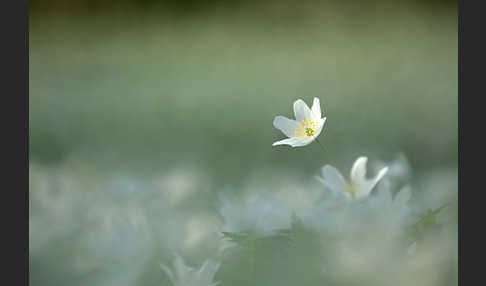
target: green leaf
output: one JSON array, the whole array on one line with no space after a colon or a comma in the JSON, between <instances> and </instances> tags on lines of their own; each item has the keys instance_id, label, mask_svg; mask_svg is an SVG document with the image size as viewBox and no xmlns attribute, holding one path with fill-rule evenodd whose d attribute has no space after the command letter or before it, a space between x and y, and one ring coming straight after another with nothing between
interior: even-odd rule
<instances>
[{"instance_id":1,"label":"green leaf","mask_svg":"<svg viewBox=\"0 0 486 286\"><path fill-rule=\"evenodd\" d=\"M422 216L414 223L408 227L407 226L408 233L414 235L418 235L423 234L426 230L428 228L433 227L438 225L437 222L437 216L443 209L449 205L449 203L447 203L443 205L436 209L427 209L426 213Z\"/></svg>"}]
</instances>

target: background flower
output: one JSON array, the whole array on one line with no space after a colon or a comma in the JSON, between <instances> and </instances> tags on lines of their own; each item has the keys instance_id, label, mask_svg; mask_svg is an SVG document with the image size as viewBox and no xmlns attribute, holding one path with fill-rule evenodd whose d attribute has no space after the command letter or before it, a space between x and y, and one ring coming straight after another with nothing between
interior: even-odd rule
<instances>
[{"instance_id":1,"label":"background flower","mask_svg":"<svg viewBox=\"0 0 486 286\"><path fill-rule=\"evenodd\" d=\"M270 198L264 196L256 192L249 192L248 194L230 198L221 195L220 200L219 213L222 217L223 223L219 228L221 232L243 232L252 231L262 235L268 235L280 229L290 228L291 214L289 209L284 208L276 201Z\"/></svg>"},{"instance_id":2,"label":"background flower","mask_svg":"<svg viewBox=\"0 0 486 286\"><path fill-rule=\"evenodd\" d=\"M324 166L321 171L321 176L315 177L320 181L328 188L335 193L339 195L342 195L348 198L359 199L367 197L375 186L383 177L388 172L388 167L383 167L373 179L366 179L366 169L367 157L359 157L354 163L350 172L350 180L346 181L340 172L335 168L329 165Z\"/></svg>"},{"instance_id":3,"label":"background flower","mask_svg":"<svg viewBox=\"0 0 486 286\"><path fill-rule=\"evenodd\" d=\"M199 269L195 269L191 267L186 265L182 257L176 254L174 260L172 269L164 265L161 265L162 269L166 272L173 286L214 286L219 284L219 282L213 282L215 274L218 270L221 264L217 262L213 261L209 259L204 261Z\"/></svg>"}]
</instances>

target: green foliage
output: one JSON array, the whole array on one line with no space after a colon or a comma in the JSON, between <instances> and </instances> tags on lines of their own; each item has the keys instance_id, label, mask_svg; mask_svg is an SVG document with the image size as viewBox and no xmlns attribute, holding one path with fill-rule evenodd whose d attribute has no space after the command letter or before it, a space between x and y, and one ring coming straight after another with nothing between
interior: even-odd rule
<instances>
[{"instance_id":1,"label":"green foliage","mask_svg":"<svg viewBox=\"0 0 486 286\"><path fill-rule=\"evenodd\" d=\"M430 207L422 217L412 225L410 227L419 232L423 232L429 227L434 227L438 225L437 222L437 216L443 209L449 205L449 203L447 203L436 209L431 209Z\"/></svg>"},{"instance_id":2,"label":"green foliage","mask_svg":"<svg viewBox=\"0 0 486 286\"><path fill-rule=\"evenodd\" d=\"M437 216L442 210L450 205L450 203L446 203L441 206L435 209L430 208L414 223L408 226L405 230L405 236L407 245L411 245L415 242L419 242L424 240L430 235L436 231L441 229L442 225L437 221Z\"/></svg>"}]
</instances>

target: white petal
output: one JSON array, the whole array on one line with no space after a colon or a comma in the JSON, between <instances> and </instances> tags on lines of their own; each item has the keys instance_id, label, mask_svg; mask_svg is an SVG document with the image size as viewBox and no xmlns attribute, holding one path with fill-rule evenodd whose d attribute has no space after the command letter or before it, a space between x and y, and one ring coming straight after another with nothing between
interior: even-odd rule
<instances>
[{"instance_id":1,"label":"white petal","mask_svg":"<svg viewBox=\"0 0 486 286\"><path fill-rule=\"evenodd\" d=\"M297 138L293 137L294 138L289 138L274 142L272 145L272 146L283 145L288 145L292 146L297 142Z\"/></svg>"},{"instance_id":2,"label":"white petal","mask_svg":"<svg viewBox=\"0 0 486 286\"><path fill-rule=\"evenodd\" d=\"M341 173L334 167L330 165L325 165L322 169L322 181L326 186L335 192L344 192L346 182Z\"/></svg>"},{"instance_id":3,"label":"white petal","mask_svg":"<svg viewBox=\"0 0 486 286\"><path fill-rule=\"evenodd\" d=\"M283 145L289 145L293 147L297 147L304 146L309 144L313 141L313 137L307 137L303 138L291 137L293 138L288 138L283 140L277 141L272 144L272 146Z\"/></svg>"},{"instance_id":4,"label":"white petal","mask_svg":"<svg viewBox=\"0 0 486 286\"><path fill-rule=\"evenodd\" d=\"M177 279L181 279L181 278L186 276L188 272L189 268L185 263L182 257L177 254L175 254L174 266L175 274L175 278Z\"/></svg>"},{"instance_id":5,"label":"white petal","mask_svg":"<svg viewBox=\"0 0 486 286\"><path fill-rule=\"evenodd\" d=\"M388 170L388 167L384 167L386 168L381 169L377 175L373 179L369 180L364 179L360 181L356 181L360 183L359 184L356 188L356 198L358 199L366 197L370 194L372 190L379 181L381 180Z\"/></svg>"},{"instance_id":6,"label":"white petal","mask_svg":"<svg viewBox=\"0 0 486 286\"><path fill-rule=\"evenodd\" d=\"M296 135L294 134L296 127L297 129L298 125L297 121L289 119L283 116L276 116L273 122L274 127L278 129L288 137L293 137Z\"/></svg>"},{"instance_id":7,"label":"white petal","mask_svg":"<svg viewBox=\"0 0 486 286\"><path fill-rule=\"evenodd\" d=\"M388 171L389 168L387 167L385 167L381 169L375 177L376 178L372 179L373 183L373 187L385 176Z\"/></svg>"},{"instance_id":8,"label":"white petal","mask_svg":"<svg viewBox=\"0 0 486 286\"><path fill-rule=\"evenodd\" d=\"M325 117L321 119L320 118L317 122L318 126L318 128L315 134L313 135L314 139L318 137L322 131L323 129L324 124L326 120L326 117Z\"/></svg>"},{"instance_id":9,"label":"white petal","mask_svg":"<svg viewBox=\"0 0 486 286\"><path fill-rule=\"evenodd\" d=\"M304 101L300 99L299 99L294 102L294 112L296 120L299 122L306 119L306 118L310 120L311 118L311 111L310 109Z\"/></svg>"},{"instance_id":10,"label":"white petal","mask_svg":"<svg viewBox=\"0 0 486 286\"><path fill-rule=\"evenodd\" d=\"M358 183L359 183L365 180L366 173L366 169L367 157L359 157L354 163L351 169L350 176L351 181Z\"/></svg>"},{"instance_id":11,"label":"white petal","mask_svg":"<svg viewBox=\"0 0 486 286\"><path fill-rule=\"evenodd\" d=\"M364 198L368 196L371 192L375 184L371 181L367 180L363 181L359 184L360 185L355 187L356 192L355 194L355 198L358 199Z\"/></svg>"},{"instance_id":12,"label":"white petal","mask_svg":"<svg viewBox=\"0 0 486 286\"><path fill-rule=\"evenodd\" d=\"M313 120L321 119L321 111L320 102L319 98L315 97L313 101L313 104L311 109L313 118Z\"/></svg>"}]
</instances>

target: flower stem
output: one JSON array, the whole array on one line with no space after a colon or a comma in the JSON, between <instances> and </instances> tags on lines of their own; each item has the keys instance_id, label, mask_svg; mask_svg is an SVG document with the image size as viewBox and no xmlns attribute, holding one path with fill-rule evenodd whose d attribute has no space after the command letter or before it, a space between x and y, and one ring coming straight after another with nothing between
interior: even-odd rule
<instances>
[{"instance_id":1,"label":"flower stem","mask_svg":"<svg viewBox=\"0 0 486 286\"><path fill-rule=\"evenodd\" d=\"M318 143L325 154L327 158L328 157L329 158L329 162L332 163L332 162L328 153L324 146L322 145L320 141L316 138L315 141Z\"/></svg>"}]
</instances>

